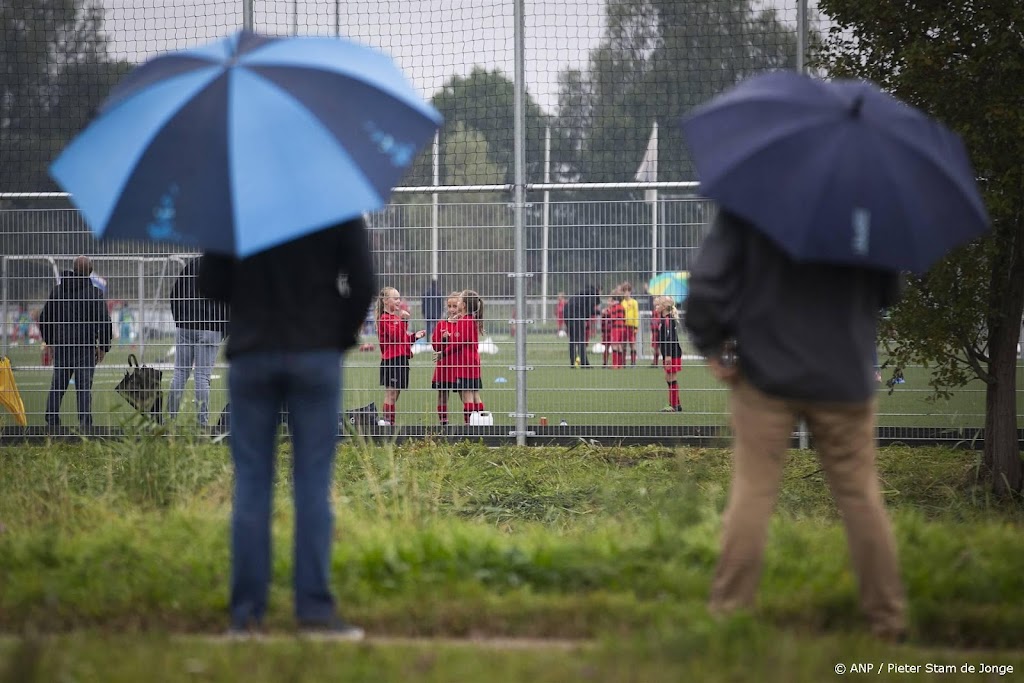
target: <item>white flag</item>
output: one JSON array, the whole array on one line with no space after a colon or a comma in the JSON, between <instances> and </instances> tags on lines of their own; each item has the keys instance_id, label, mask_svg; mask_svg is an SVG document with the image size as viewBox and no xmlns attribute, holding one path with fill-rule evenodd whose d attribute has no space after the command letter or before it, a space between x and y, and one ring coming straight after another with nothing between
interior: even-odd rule
<instances>
[{"instance_id":1,"label":"white flag","mask_svg":"<svg viewBox=\"0 0 1024 683\"><path fill-rule=\"evenodd\" d=\"M658 178L658 125L655 120L649 141L645 152L637 171L635 175L635 181L640 182L657 182ZM645 197L647 201L655 201L657 190L646 190Z\"/></svg>"},{"instance_id":2,"label":"white flag","mask_svg":"<svg viewBox=\"0 0 1024 683\"><path fill-rule=\"evenodd\" d=\"M658 178L658 125L655 121L652 131L646 150L635 176L635 181L640 182L656 182Z\"/></svg>"}]
</instances>

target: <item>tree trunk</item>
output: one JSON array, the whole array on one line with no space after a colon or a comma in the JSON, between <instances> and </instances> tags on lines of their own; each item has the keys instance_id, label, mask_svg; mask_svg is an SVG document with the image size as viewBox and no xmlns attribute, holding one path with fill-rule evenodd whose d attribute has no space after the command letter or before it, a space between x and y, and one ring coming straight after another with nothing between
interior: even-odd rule
<instances>
[{"instance_id":1,"label":"tree trunk","mask_svg":"<svg viewBox=\"0 0 1024 683\"><path fill-rule=\"evenodd\" d=\"M1024 466L1022 462L1017 429L1016 379L1017 371L1017 344L1020 338L1022 309L1024 311L1024 265L1020 258L1012 258L1010 266L1011 276L1002 296L994 304L989 320L989 371L991 379L987 386L983 461L992 477L992 488L997 493L1021 492L1024 482Z\"/></svg>"}]
</instances>

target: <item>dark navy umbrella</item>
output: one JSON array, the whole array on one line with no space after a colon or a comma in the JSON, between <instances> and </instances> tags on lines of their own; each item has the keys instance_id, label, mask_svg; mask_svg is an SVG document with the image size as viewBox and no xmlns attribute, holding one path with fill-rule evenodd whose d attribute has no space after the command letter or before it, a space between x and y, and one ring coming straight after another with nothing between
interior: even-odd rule
<instances>
[{"instance_id":1,"label":"dark navy umbrella","mask_svg":"<svg viewBox=\"0 0 1024 683\"><path fill-rule=\"evenodd\" d=\"M750 221L796 259L924 272L949 250L986 232L990 222L961 138L928 116L863 81L820 81L797 73L780 71L750 78L684 118L682 128L697 169L702 194Z\"/></svg>"},{"instance_id":2,"label":"dark navy umbrella","mask_svg":"<svg viewBox=\"0 0 1024 683\"><path fill-rule=\"evenodd\" d=\"M95 235L109 239L143 239L182 244L243 257L383 206L392 189L440 124L440 114L420 97L388 56L344 39L321 37L277 38L242 32L197 49L164 55L138 67L116 87L93 122L70 143L51 167L51 174L71 196Z\"/></svg>"}]
</instances>

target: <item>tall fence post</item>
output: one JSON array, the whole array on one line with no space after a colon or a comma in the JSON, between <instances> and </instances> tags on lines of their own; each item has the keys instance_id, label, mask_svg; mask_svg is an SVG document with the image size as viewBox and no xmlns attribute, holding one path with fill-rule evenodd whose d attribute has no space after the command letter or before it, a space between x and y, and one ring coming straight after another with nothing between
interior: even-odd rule
<instances>
[{"instance_id":1,"label":"tall fence post","mask_svg":"<svg viewBox=\"0 0 1024 683\"><path fill-rule=\"evenodd\" d=\"M542 267L541 290L541 320L547 322L548 301L549 293L549 244L550 222L550 191L546 188L543 193L543 222L541 263ZM550 184L551 129L549 125L545 132L544 169L544 184Z\"/></svg>"},{"instance_id":2,"label":"tall fence post","mask_svg":"<svg viewBox=\"0 0 1024 683\"><path fill-rule=\"evenodd\" d=\"M0 256L0 291L0 299L2 299L2 303L0 303L0 326L2 326L2 330L0 330L0 354L6 355L8 346L8 301L9 297L8 280L8 256Z\"/></svg>"},{"instance_id":3,"label":"tall fence post","mask_svg":"<svg viewBox=\"0 0 1024 683\"><path fill-rule=\"evenodd\" d=\"M516 443L521 446L526 444L527 431L526 352L526 319L527 305L525 293L525 214L525 191L526 187L525 140L525 15L524 0L514 0L514 176L513 199L514 223L514 271L513 275L515 292L515 365L516 387L515 430Z\"/></svg>"},{"instance_id":4,"label":"tall fence post","mask_svg":"<svg viewBox=\"0 0 1024 683\"><path fill-rule=\"evenodd\" d=\"M243 29L250 31L254 30L253 4L253 0L242 0Z\"/></svg>"},{"instance_id":5,"label":"tall fence post","mask_svg":"<svg viewBox=\"0 0 1024 683\"><path fill-rule=\"evenodd\" d=\"M435 191L431 195L431 276L435 281L439 276L439 194ZM439 139L440 131L436 131L433 139L432 160L433 171L432 175L433 185L435 189L440 183L440 144Z\"/></svg>"},{"instance_id":6,"label":"tall fence post","mask_svg":"<svg viewBox=\"0 0 1024 683\"><path fill-rule=\"evenodd\" d=\"M797 7L797 40L796 69L798 73L804 73L806 66L806 55L808 40L808 4L807 0L798 0Z\"/></svg>"}]
</instances>

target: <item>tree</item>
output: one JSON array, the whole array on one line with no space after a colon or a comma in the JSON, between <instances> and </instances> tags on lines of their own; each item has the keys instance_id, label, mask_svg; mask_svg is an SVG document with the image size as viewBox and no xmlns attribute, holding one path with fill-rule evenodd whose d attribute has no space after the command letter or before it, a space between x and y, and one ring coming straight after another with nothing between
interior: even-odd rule
<instances>
[{"instance_id":1,"label":"tree","mask_svg":"<svg viewBox=\"0 0 1024 683\"><path fill-rule=\"evenodd\" d=\"M489 148L489 157L505 171L498 183L512 183L514 170L513 136L514 132L514 83L497 70L489 71L477 66L468 77L455 76L432 98L432 102L449 124L460 122L482 135ZM542 179L545 130L550 120L532 99L527 95L525 118L527 181L538 182ZM449 172L443 167L442 176Z\"/></svg>"},{"instance_id":2,"label":"tree","mask_svg":"<svg viewBox=\"0 0 1024 683\"><path fill-rule=\"evenodd\" d=\"M82 128L114 83L128 68L127 64L110 62L107 57L107 44L102 32L102 7L80 0L16 0L0 5L0 37L4 45L0 53L0 160L0 191L50 191L58 189L48 176L47 167L66 142Z\"/></svg>"},{"instance_id":3,"label":"tree","mask_svg":"<svg viewBox=\"0 0 1024 683\"><path fill-rule=\"evenodd\" d=\"M659 175L662 180L694 180L694 176L677 123L688 111L750 75L774 68L789 68L795 65L796 39L794 30L779 21L774 11L755 9L749 0L606 0L605 10L607 27L605 37L591 54L587 74L566 73L560 80L558 121L561 135L572 143L563 161L574 164L581 181L631 181L646 145L654 121L660 121Z\"/></svg>"},{"instance_id":4,"label":"tree","mask_svg":"<svg viewBox=\"0 0 1024 683\"><path fill-rule=\"evenodd\" d=\"M501 193L458 193L443 195L440 219L441 230L440 245L442 272L455 275L460 281L459 288L470 288L491 296L510 296L511 291L507 275L514 267L514 236L506 197ZM480 185L499 184L508 170L492 159L489 144L483 134L458 120L443 137L442 165L445 170L443 181L445 185Z\"/></svg>"},{"instance_id":5,"label":"tree","mask_svg":"<svg viewBox=\"0 0 1024 683\"><path fill-rule=\"evenodd\" d=\"M999 0L950 0L940 3L882 0L820 0L820 9L836 23L823 45L818 63L834 76L857 76L870 79L900 98L930 113L962 135L980 180L992 222L991 235L953 253L923 277L913 279L904 301L894 309L884 331L893 337L890 350L897 367L920 361L931 367L936 398L976 377L986 384L984 458L995 492L1020 491L1024 480L1017 430L1016 383L1017 353L1024 299L1024 103L1020 95L1024 86L1024 48L1019 31L1024 24L1024 3Z\"/></svg>"}]
</instances>

